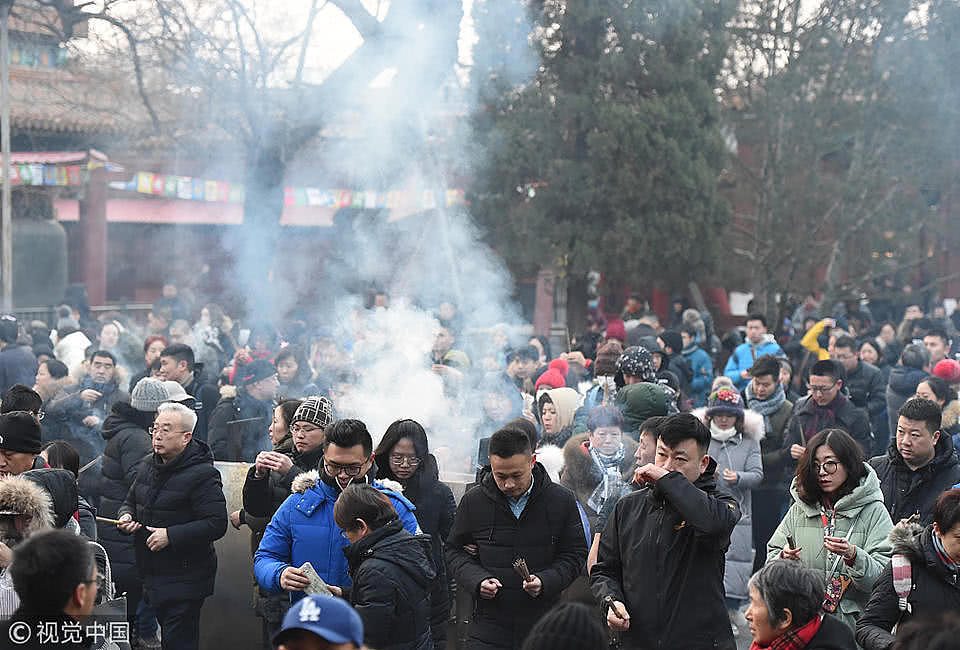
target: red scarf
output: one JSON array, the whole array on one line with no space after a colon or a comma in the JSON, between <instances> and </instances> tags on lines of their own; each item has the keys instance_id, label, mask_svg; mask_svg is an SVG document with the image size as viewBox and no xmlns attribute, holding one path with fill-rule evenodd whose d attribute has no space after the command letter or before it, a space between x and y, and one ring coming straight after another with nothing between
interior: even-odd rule
<instances>
[{"instance_id":1,"label":"red scarf","mask_svg":"<svg viewBox=\"0 0 960 650\"><path fill-rule=\"evenodd\" d=\"M750 650L803 650L816 634L821 626L822 620L822 616L817 616L805 625L797 629L789 630L777 638L768 646L761 646L755 641L750 645Z\"/></svg>"}]
</instances>

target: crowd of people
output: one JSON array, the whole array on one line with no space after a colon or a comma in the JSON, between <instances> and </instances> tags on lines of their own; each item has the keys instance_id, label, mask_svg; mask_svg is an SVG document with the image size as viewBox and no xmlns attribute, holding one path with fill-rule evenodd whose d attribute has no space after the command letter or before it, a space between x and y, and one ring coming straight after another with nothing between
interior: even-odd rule
<instances>
[{"instance_id":1,"label":"crowd of people","mask_svg":"<svg viewBox=\"0 0 960 650\"><path fill-rule=\"evenodd\" d=\"M507 327L470 331L451 302L434 306L435 338L431 353L411 362L438 377L444 394L474 418L452 417L449 431L402 416L381 431L372 429L346 398L362 379L367 314L392 308L380 293L341 330L321 329L302 321L235 323L217 304L192 305L169 284L142 327L118 313L91 320L81 307L60 306L56 326L0 318L0 647L198 649L203 605L215 590L219 562L214 543L228 533L249 535L254 608L230 616L258 616L262 633L249 647L412 649L447 648L737 648L738 641L758 650L947 648L960 627L960 403L960 313L908 305L902 322L877 321L865 301L840 303L825 318L813 295L772 332L759 312L720 336L709 313L674 302L667 327L635 296L617 319L591 308L587 330L556 355L546 336L522 336ZM240 507L229 511L217 462L248 463ZM459 503L440 472L473 477Z\"/></svg>"}]
</instances>

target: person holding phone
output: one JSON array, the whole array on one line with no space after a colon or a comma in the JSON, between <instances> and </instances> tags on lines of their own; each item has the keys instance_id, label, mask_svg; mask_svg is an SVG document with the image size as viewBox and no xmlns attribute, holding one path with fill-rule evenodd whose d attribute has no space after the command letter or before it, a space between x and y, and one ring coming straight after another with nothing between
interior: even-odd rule
<instances>
[{"instance_id":1,"label":"person holding phone","mask_svg":"<svg viewBox=\"0 0 960 650\"><path fill-rule=\"evenodd\" d=\"M885 507L876 472L864 461L861 447L849 434L839 429L825 429L811 438L799 460L790 490L794 501L767 545L767 563L779 559L797 560L806 566L822 572L826 587L823 609L846 624L852 631L869 598L873 585L891 559L891 548L887 536L894 526Z\"/></svg>"}]
</instances>

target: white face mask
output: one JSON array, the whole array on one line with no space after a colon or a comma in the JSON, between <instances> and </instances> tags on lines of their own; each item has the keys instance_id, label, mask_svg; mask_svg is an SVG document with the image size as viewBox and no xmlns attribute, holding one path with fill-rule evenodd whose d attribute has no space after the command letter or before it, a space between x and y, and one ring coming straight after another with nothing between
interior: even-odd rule
<instances>
[{"instance_id":1,"label":"white face mask","mask_svg":"<svg viewBox=\"0 0 960 650\"><path fill-rule=\"evenodd\" d=\"M721 429L716 425L715 421L711 421L710 430L711 428L711 435L713 439L722 442L730 439L738 433L735 425L728 429Z\"/></svg>"}]
</instances>

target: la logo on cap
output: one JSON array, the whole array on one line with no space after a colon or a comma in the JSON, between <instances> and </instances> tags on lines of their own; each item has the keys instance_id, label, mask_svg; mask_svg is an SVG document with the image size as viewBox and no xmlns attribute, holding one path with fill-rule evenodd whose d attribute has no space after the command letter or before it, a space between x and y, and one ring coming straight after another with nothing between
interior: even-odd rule
<instances>
[{"instance_id":1,"label":"la logo on cap","mask_svg":"<svg viewBox=\"0 0 960 650\"><path fill-rule=\"evenodd\" d=\"M299 615L300 622L318 622L321 613L321 609L312 599L308 598L304 600L304 604L301 609Z\"/></svg>"}]
</instances>

